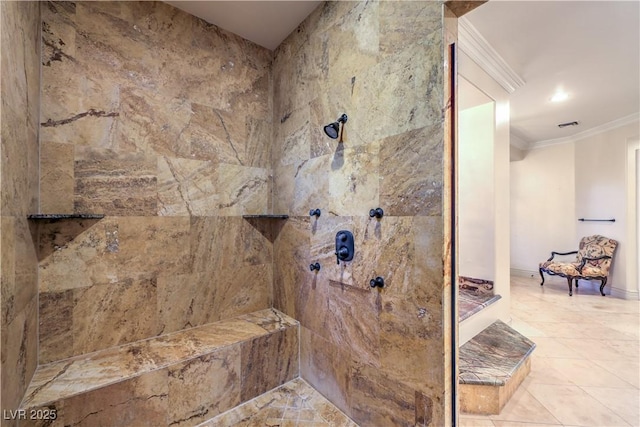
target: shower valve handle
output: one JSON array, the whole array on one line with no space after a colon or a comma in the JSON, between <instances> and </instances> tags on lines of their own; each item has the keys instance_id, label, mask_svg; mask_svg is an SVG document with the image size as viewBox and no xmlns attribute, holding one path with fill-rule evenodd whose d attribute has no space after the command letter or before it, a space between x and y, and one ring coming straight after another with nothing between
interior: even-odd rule
<instances>
[{"instance_id":1,"label":"shower valve handle","mask_svg":"<svg viewBox=\"0 0 640 427\"><path fill-rule=\"evenodd\" d=\"M335 253L335 254L337 257L337 264L339 264L339 261L342 260L346 260L349 256L349 251L347 247L345 246L341 246Z\"/></svg>"}]
</instances>

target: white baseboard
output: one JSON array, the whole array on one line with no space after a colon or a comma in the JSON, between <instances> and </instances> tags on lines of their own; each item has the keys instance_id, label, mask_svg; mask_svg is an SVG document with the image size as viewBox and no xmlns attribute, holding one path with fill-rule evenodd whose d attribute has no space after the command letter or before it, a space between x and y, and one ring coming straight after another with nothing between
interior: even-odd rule
<instances>
[{"instance_id":1,"label":"white baseboard","mask_svg":"<svg viewBox=\"0 0 640 427\"><path fill-rule=\"evenodd\" d=\"M637 290L620 289L622 288L611 287L611 296L617 298L629 300L640 300L640 292Z\"/></svg>"},{"instance_id":2,"label":"white baseboard","mask_svg":"<svg viewBox=\"0 0 640 427\"><path fill-rule=\"evenodd\" d=\"M516 276L521 277L525 277L529 278L534 277L539 277L539 271L535 271L519 269L511 268L510 270L510 274Z\"/></svg>"},{"instance_id":3,"label":"white baseboard","mask_svg":"<svg viewBox=\"0 0 640 427\"><path fill-rule=\"evenodd\" d=\"M610 285L605 285L605 293L607 293L607 289L610 289L610 295L615 298L630 300L640 300L640 292L637 290L631 290L609 286ZM511 268L509 273L514 276L521 277L532 278L539 278L539 271L534 271L521 269ZM600 286L600 281L592 281L596 288ZM555 277L546 275L545 279L552 279Z\"/></svg>"}]
</instances>

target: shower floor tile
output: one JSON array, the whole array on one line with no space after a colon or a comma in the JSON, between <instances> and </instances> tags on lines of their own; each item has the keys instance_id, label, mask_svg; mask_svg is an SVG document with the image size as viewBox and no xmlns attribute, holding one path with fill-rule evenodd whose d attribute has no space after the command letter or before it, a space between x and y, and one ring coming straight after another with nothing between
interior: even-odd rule
<instances>
[{"instance_id":1,"label":"shower floor tile","mask_svg":"<svg viewBox=\"0 0 640 427\"><path fill-rule=\"evenodd\" d=\"M215 417L199 425L199 427L317 427L359 427L353 421L303 380L298 378Z\"/></svg>"}]
</instances>

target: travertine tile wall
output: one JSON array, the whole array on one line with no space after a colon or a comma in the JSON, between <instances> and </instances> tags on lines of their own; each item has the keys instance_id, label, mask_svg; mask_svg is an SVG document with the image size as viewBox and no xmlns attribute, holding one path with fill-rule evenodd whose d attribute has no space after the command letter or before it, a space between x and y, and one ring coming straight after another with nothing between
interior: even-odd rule
<instances>
[{"instance_id":1,"label":"travertine tile wall","mask_svg":"<svg viewBox=\"0 0 640 427\"><path fill-rule=\"evenodd\" d=\"M36 249L27 218L28 214L36 212L38 208L38 118L40 80L39 71L40 45L40 4L36 2L0 2L1 27L1 118L0 177L1 185L0 270L1 332L1 410L16 410L37 365L37 265ZM2 416L1 426L16 425L10 416Z\"/></svg>"},{"instance_id":2,"label":"travertine tile wall","mask_svg":"<svg viewBox=\"0 0 640 427\"><path fill-rule=\"evenodd\" d=\"M328 2L318 9L276 50L274 64L274 212L292 214L280 232L274 244L274 306L301 321L301 376L361 425L387 426L444 425L452 414L445 415L445 393L450 391L450 364L446 364L448 333L445 288L450 279L445 267L449 237L445 220L445 130L448 125L445 64L447 50L444 25L445 9L441 2ZM353 261L337 265L334 250L335 235L342 228L354 232L356 253ZM343 144L326 137L321 128L344 113L348 114ZM369 280L378 276L385 278L385 289L371 290ZM385 209L382 220L370 219L368 211L377 207ZM311 208L323 210L319 219L308 217ZM308 270L312 262L320 262L322 269L317 273Z\"/></svg>"},{"instance_id":3,"label":"travertine tile wall","mask_svg":"<svg viewBox=\"0 0 640 427\"><path fill-rule=\"evenodd\" d=\"M105 213L103 220L69 220L41 223L39 232L40 290L40 363L44 363L222 319L272 306L272 244L260 229L240 215L266 213L270 204L271 79L271 52L161 2L44 2L42 10L41 206L42 213Z\"/></svg>"},{"instance_id":4,"label":"travertine tile wall","mask_svg":"<svg viewBox=\"0 0 640 427\"><path fill-rule=\"evenodd\" d=\"M445 188L445 50L442 2L328 2L319 8L273 53L159 2L72 2L42 4L41 213L105 213L106 219L46 222L39 225L37 252L40 268L40 363L52 361L274 305L301 321L301 373L305 379L362 425L440 425L444 423L447 368L445 288L447 247ZM334 235L341 228L355 232L357 256L352 263L337 265L333 253ZM243 214L270 211L293 215L272 230L239 217ZM321 127L345 111L349 116L343 145L325 137ZM386 278L385 290L371 290L368 281L378 275ZM387 212L381 221L368 218L368 210L380 206ZM308 265L319 260L324 268L317 274L309 272ZM308 218L311 207L324 210L319 220ZM3 215L3 267L6 235ZM270 198L272 170L274 198Z\"/></svg>"}]
</instances>

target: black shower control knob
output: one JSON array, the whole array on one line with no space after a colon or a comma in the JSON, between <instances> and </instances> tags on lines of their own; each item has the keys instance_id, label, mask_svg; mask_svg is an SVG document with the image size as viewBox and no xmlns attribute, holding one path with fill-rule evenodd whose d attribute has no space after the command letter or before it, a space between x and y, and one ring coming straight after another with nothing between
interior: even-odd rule
<instances>
[{"instance_id":1,"label":"black shower control knob","mask_svg":"<svg viewBox=\"0 0 640 427\"><path fill-rule=\"evenodd\" d=\"M348 236L344 233L340 233L338 236L338 239L343 242L346 242L348 240Z\"/></svg>"},{"instance_id":2,"label":"black shower control knob","mask_svg":"<svg viewBox=\"0 0 640 427\"><path fill-rule=\"evenodd\" d=\"M310 216L313 216L320 217L321 213L321 210L319 209L311 209L310 212Z\"/></svg>"},{"instance_id":3,"label":"black shower control knob","mask_svg":"<svg viewBox=\"0 0 640 427\"><path fill-rule=\"evenodd\" d=\"M349 255L349 251L347 247L345 246L341 246L336 253L337 257L342 260L343 260L347 259Z\"/></svg>"},{"instance_id":4,"label":"black shower control knob","mask_svg":"<svg viewBox=\"0 0 640 427\"><path fill-rule=\"evenodd\" d=\"M372 208L369 212L369 215L371 218L375 218L374 217L379 219L383 217L384 213L383 209L378 207L379 208L373 209Z\"/></svg>"},{"instance_id":5,"label":"black shower control knob","mask_svg":"<svg viewBox=\"0 0 640 427\"><path fill-rule=\"evenodd\" d=\"M383 288L384 286L384 280L383 278L378 276L370 281L370 286L373 288L378 287Z\"/></svg>"},{"instance_id":6,"label":"black shower control knob","mask_svg":"<svg viewBox=\"0 0 640 427\"><path fill-rule=\"evenodd\" d=\"M319 263L317 261L316 263L310 264L310 271L314 271L315 270L319 271L321 267Z\"/></svg>"}]
</instances>

